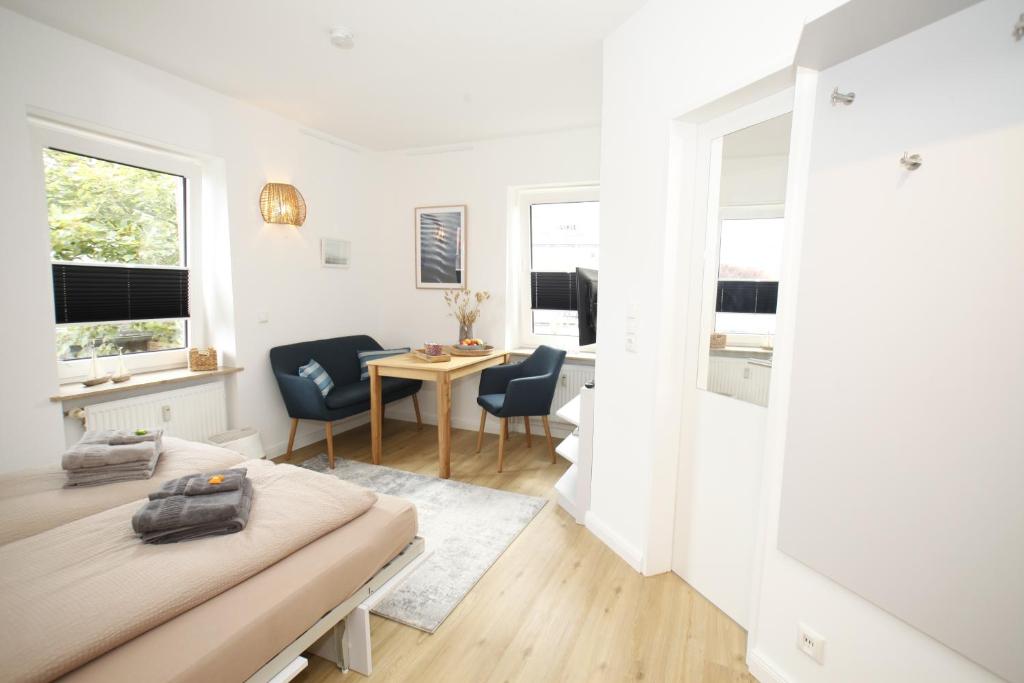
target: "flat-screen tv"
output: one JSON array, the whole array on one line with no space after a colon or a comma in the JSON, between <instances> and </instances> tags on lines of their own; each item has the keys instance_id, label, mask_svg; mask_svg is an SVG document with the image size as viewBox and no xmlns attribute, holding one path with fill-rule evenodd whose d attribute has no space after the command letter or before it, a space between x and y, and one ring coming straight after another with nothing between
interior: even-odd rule
<instances>
[{"instance_id":1,"label":"flat-screen tv","mask_svg":"<svg viewBox=\"0 0 1024 683\"><path fill-rule=\"evenodd\" d=\"M579 268L576 269L577 304L579 339L579 345L584 346L596 343L597 306L598 302L598 270Z\"/></svg>"}]
</instances>

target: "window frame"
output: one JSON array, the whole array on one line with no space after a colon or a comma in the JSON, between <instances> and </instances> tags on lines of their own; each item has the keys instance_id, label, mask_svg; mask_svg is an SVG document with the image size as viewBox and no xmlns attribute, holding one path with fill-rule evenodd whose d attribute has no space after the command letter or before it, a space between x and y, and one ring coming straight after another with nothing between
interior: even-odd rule
<instances>
[{"instance_id":1,"label":"window frame","mask_svg":"<svg viewBox=\"0 0 1024 683\"><path fill-rule=\"evenodd\" d=\"M721 258L721 244L723 221L730 220L778 219L785 221L785 203L775 203L774 204L740 205L721 206L718 211L716 241L714 247L715 262L720 266ZM773 345L774 335L770 334L742 333L727 333L727 339L726 346L731 347L744 347L767 348ZM711 330L717 333L717 311L711 321ZM715 275L715 295L721 278L716 270Z\"/></svg>"},{"instance_id":2,"label":"window frame","mask_svg":"<svg viewBox=\"0 0 1024 683\"><path fill-rule=\"evenodd\" d=\"M518 238L517 290L515 318L517 333L514 337L519 348L535 348L541 345L546 345L567 350L575 350L579 348L578 338L555 335L542 335L533 333L531 301L532 237L531 206L535 204L547 204L593 202L600 202L600 186L596 183L581 183L572 185L521 189L518 195Z\"/></svg>"},{"instance_id":3,"label":"window frame","mask_svg":"<svg viewBox=\"0 0 1024 683\"><path fill-rule=\"evenodd\" d=\"M140 373L188 367L188 347L202 345L195 342L205 338L200 255L198 248L201 234L202 168L196 160L179 154L30 116L38 182L44 197L43 206L47 207L43 154L45 149L52 149L184 178L184 209L182 253L185 267L189 272L190 317L185 319L184 348L160 351L148 351L123 355L128 372ZM80 381L88 377L91 365L91 359L60 360L55 354L59 382L66 383ZM105 371L113 371L115 361L109 356L98 360ZM141 264L102 263L96 265L181 268ZM43 230L49 231L48 215L44 213L41 222ZM116 324L129 321L105 321L97 324ZM57 263L48 254L47 266ZM48 237L46 243L48 251L51 243ZM54 320L54 335L58 325Z\"/></svg>"}]
</instances>

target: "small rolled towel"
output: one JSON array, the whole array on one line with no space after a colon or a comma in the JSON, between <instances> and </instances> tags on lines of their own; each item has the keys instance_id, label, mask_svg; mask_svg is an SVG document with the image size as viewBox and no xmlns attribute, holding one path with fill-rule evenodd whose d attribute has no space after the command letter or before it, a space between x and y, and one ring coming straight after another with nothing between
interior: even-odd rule
<instances>
[{"instance_id":1,"label":"small rolled towel","mask_svg":"<svg viewBox=\"0 0 1024 683\"><path fill-rule=\"evenodd\" d=\"M133 529L140 535L144 543L161 544L180 542L239 532L245 528L250 513L254 491L252 483L248 478L244 478L240 490L197 496L173 496L147 502L132 518Z\"/></svg>"},{"instance_id":2,"label":"small rolled towel","mask_svg":"<svg viewBox=\"0 0 1024 683\"><path fill-rule=\"evenodd\" d=\"M185 495L189 496L219 493L239 489L247 473L246 468L234 468L193 474L164 482L158 491L149 494L150 501L177 495ZM224 477L224 481L218 485L208 484L209 479L218 475Z\"/></svg>"},{"instance_id":3,"label":"small rolled towel","mask_svg":"<svg viewBox=\"0 0 1024 683\"><path fill-rule=\"evenodd\" d=\"M110 445L99 443L77 443L62 455L62 468L69 471L122 465L132 463L144 463L152 459L157 453L155 442L150 441L137 443L118 445Z\"/></svg>"}]
</instances>

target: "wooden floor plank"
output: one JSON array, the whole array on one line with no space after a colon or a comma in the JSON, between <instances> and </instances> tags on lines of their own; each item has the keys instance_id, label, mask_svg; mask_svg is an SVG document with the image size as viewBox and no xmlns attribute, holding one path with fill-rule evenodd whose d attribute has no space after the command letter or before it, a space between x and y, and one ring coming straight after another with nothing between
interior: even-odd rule
<instances>
[{"instance_id":1,"label":"wooden floor plank","mask_svg":"<svg viewBox=\"0 0 1024 683\"><path fill-rule=\"evenodd\" d=\"M497 437L485 434L482 452L476 455L476 432L452 430L452 479L545 498L551 500L433 635L373 616L374 683L405 681L459 683L493 681L515 683L622 681L680 681L686 683L755 683L745 664L746 632L674 574L644 578L555 504L553 485L569 465L562 459L551 465L546 449L527 449L524 436L515 432L506 445L505 473L496 473ZM431 476L437 473L437 442L435 429L416 430L416 424L384 419L382 465ZM369 425L334 436L336 457L371 462ZM309 667L296 679L296 683L348 683L368 680L356 673L342 674L332 663L312 655ZM327 450L324 441L297 450L285 461L299 463Z\"/></svg>"}]
</instances>

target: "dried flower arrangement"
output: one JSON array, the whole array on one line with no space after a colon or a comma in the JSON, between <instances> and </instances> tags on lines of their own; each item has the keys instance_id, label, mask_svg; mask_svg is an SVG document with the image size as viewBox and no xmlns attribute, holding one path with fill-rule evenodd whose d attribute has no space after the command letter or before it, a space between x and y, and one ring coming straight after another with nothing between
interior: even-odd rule
<instances>
[{"instance_id":1,"label":"dried flower arrangement","mask_svg":"<svg viewBox=\"0 0 1024 683\"><path fill-rule=\"evenodd\" d=\"M491 297L487 291L472 292L471 290L463 290L445 289L443 296L449 310L449 314L457 319L461 325L470 326L477 320L480 314L480 305Z\"/></svg>"}]
</instances>

